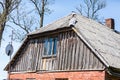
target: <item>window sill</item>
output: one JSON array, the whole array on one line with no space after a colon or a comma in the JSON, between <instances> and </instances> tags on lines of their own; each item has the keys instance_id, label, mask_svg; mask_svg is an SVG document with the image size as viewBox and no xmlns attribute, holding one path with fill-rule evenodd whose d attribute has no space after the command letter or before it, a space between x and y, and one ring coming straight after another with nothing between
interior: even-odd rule
<instances>
[{"instance_id":1,"label":"window sill","mask_svg":"<svg viewBox=\"0 0 120 80\"><path fill-rule=\"evenodd\" d=\"M56 58L57 55L44 55L43 54L42 59L47 58Z\"/></svg>"}]
</instances>

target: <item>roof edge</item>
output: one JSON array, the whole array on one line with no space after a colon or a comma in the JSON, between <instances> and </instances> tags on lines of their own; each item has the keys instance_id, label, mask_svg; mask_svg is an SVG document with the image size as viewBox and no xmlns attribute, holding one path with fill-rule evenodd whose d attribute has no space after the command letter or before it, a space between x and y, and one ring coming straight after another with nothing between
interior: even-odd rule
<instances>
[{"instance_id":1,"label":"roof edge","mask_svg":"<svg viewBox=\"0 0 120 80\"><path fill-rule=\"evenodd\" d=\"M95 49L93 47L89 42L89 41L86 40L80 31L77 30L76 27L72 27L73 31L75 31L75 32L87 45L99 58L108 69L110 66L107 61L106 61L102 55L100 55L100 53Z\"/></svg>"},{"instance_id":2,"label":"roof edge","mask_svg":"<svg viewBox=\"0 0 120 80\"><path fill-rule=\"evenodd\" d=\"M8 63L3 70L6 71L9 69L9 64L11 64L11 63L14 59L18 53L20 49L21 47L22 49L22 47L27 40L28 38L28 37L27 35L18 49L15 53L12 58Z\"/></svg>"}]
</instances>

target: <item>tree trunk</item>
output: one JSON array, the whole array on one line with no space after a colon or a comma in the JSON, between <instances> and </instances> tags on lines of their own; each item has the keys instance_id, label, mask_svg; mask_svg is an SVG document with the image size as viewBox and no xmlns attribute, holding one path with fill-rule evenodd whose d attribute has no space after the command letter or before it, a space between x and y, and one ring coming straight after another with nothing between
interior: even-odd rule
<instances>
[{"instance_id":1,"label":"tree trunk","mask_svg":"<svg viewBox=\"0 0 120 80\"><path fill-rule=\"evenodd\" d=\"M1 44L3 32L4 31L7 18L7 15L5 10L0 16L0 46Z\"/></svg>"},{"instance_id":2,"label":"tree trunk","mask_svg":"<svg viewBox=\"0 0 120 80\"><path fill-rule=\"evenodd\" d=\"M1 46L2 37L5 26L5 21L4 23L0 23L0 44Z\"/></svg>"},{"instance_id":3,"label":"tree trunk","mask_svg":"<svg viewBox=\"0 0 120 80\"><path fill-rule=\"evenodd\" d=\"M40 28L43 27L44 14L44 10L45 4L44 2L46 1L42 0L42 7L40 20Z\"/></svg>"}]
</instances>

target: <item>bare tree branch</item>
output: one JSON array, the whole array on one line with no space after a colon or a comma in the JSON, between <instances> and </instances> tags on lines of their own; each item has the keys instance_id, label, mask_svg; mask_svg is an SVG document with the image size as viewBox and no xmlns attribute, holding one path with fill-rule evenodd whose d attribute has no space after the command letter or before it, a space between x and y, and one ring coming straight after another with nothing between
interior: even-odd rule
<instances>
[{"instance_id":1,"label":"bare tree branch","mask_svg":"<svg viewBox=\"0 0 120 80\"><path fill-rule=\"evenodd\" d=\"M40 17L41 17L41 10L37 4L39 3L35 0L30 0L34 5Z\"/></svg>"},{"instance_id":2,"label":"bare tree branch","mask_svg":"<svg viewBox=\"0 0 120 80\"><path fill-rule=\"evenodd\" d=\"M105 1L97 0L83 0L84 6L83 4L79 4L81 5L75 9L81 14L87 16L87 17L92 19L95 20L99 21L98 16L99 18L98 14L98 10L99 11L104 8L105 8L106 4ZM84 8L86 9L83 9Z\"/></svg>"},{"instance_id":3,"label":"bare tree branch","mask_svg":"<svg viewBox=\"0 0 120 80\"><path fill-rule=\"evenodd\" d=\"M9 22L13 23L14 25L16 25L16 27L17 29L15 29L15 33L16 35L15 36L16 41L20 41L23 40L24 37L25 37L25 35L26 35L32 31L36 29L34 26L35 26L39 24L41 28L43 25L44 16L45 14L50 14L51 13L51 10L48 8L48 5L50 5L51 2L47 0L27 0L30 1L31 3L34 8L32 10L23 10L25 8L21 5L19 7L16 7L18 9L16 10L14 15L11 15L9 16L10 17L10 21ZM39 18L36 18L36 16L35 15L36 13L34 13L35 12L39 13L37 14L37 17L39 16ZM31 16L32 13L34 13L34 17ZM53 2L54 0L52 0ZM23 8L23 9L20 8ZM39 22L36 22L39 21ZM31 12L33 12L31 13ZM37 21L36 20L37 19ZM36 23L38 23L36 24ZM21 3L22 4L22 3ZM35 19L34 19L35 18ZM19 40L18 40L19 39Z\"/></svg>"},{"instance_id":4,"label":"bare tree branch","mask_svg":"<svg viewBox=\"0 0 120 80\"><path fill-rule=\"evenodd\" d=\"M3 10L4 10L4 5L1 1L0 4L1 5Z\"/></svg>"},{"instance_id":5,"label":"bare tree branch","mask_svg":"<svg viewBox=\"0 0 120 80\"><path fill-rule=\"evenodd\" d=\"M29 16L25 11L24 9L22 12L21 8L18 7L15 15L10 15L10 21L8 22L14 23L12 24L16 25L17 29L15 29L15 39L16 41L20 41L23 40L23 39L26 35L32 31L33 24L35 23L35 19L34 18ZM19 31L19 32L18 33L18 31Z\"/></svg>"},{"instance_id":6,"label":"bare tree branch","mask_svg":"<svg viewBox=\"0 0 120 80\"><path fill-rule=\"evenodd\" d=\"M10 14L16 7L17 6L18 6L21 0L4 0L0 2L1 6L2 4L3 10L4 11L0 12L1 13L0 16L0 42L1 44L2 34L3 36L3 31L4 31L7 19Z\"/></svg>"},{"instance_id":7,"label":"bare tree branch","mask_svg":"<svg viewBox=\"0 0 120 80\"><path fill-rule=\"evenodd\" d=\"M76 8L77 11L82 15L83 15L83 8L81 4L80 3L79 7Z\"/></svg>"},{"instance_id":8,"label":"bare tree branch","mask_svg":"<svg viewBox=\"0 0 120 80\"><path fill-rule=\"evenodd\" d=\"M44 16L46 12L47 13L50 14L51 12L51 10L46 6L50 5L50 1L46 0L30 0L33 4L35 7L35 8L39 15L40 19L39 22L40 20L39 25L40 23L40 27L43 27ZM55 0L51 0L53 1Z\"/></svg>"}]
</instances>

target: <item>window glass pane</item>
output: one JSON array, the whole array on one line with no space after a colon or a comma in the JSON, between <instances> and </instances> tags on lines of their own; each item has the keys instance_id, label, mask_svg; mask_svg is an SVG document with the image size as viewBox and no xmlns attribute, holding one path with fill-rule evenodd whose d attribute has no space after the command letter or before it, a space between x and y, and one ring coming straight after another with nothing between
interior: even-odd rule
<instances>
[{"instance_id":1,"label":"window glass pane","mask_svg":"<svg viewBox=\"0 0 120 80\"><path fill-rule=\"evenodd\" d=\"M49 50L48 55L52 55L52 54L53 44L52 46L53 42L53 38L49 38Z\"/></svg>"},{"instance_id":2,"label":"window glass pane","mask_svg":"<svg viewBox=\"0 0 120 80\"><path fill-rule=\"evenodd\" d=\"M53 49L53 54L56 54L57 46L57 38L54 38L54 42Z\"/></svg>"},{"instance_id":3,"label":"window glass pane","mask_svg":"<svg viewBox=\"0 0 120 80\"><path fill-rule=\"evenodd\" d=\"M44 44L44 55L47 55L48 47L48 39L45 39Z\"/></svg>"}]
</instances>

